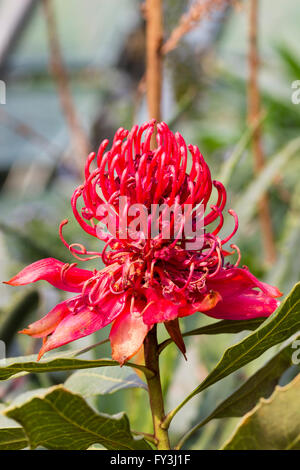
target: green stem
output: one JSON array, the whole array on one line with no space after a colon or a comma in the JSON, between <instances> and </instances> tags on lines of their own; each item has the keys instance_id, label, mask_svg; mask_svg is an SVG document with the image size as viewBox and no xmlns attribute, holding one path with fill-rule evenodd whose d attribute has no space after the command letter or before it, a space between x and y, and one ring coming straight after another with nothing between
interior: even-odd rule
<instances>
[{"instance_id":1,"label":"green stem","mask_svg":"<svg viewBox=\"0 0 300 470\"><path fill-rule=\"evenodd\" d=\"M144 342L145 364L147 368L153 371L153 377L146 377L148 386L150 404L153 422L154 436L157 443L157 450L169 450L170 446L168 434L168 429L163 429L161 425L165 418L164 406L161 383L160 377L159 364L158 344L157 339L156 326L154 326L147 335Z\"/></svg>"}]
</instances>

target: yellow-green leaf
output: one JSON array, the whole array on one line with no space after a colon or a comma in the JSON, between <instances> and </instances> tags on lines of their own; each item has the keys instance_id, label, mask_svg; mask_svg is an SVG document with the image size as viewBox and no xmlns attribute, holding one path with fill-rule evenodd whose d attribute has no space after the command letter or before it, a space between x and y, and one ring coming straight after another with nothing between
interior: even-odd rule
<instances>
[{"instance_id":1,"label":"yellow-green leaf","mask_svg":"<svg viewBox=\"0 0 300 470\"><path fill-rule=\"evenodd\" d=\"M96 443L103 445L106 449L115 450L127 450L152 449L144 439L136 438L131 434L127 416L123 413L113 416L99 413L92 409L81 396L68 391L62 386L55 386L27 399L21 403L13 404L5 411L5 415L21 424L25 431L32 450L41 445L48 449L83 450Z\"/></svg>"},{"instance_id":2,"label":"yellow-green leaf","mask_svg":"<svg viewBox=\"0 0 300 470\"><path fill-rule=\"evenodd\" d=\"M19 426L19 424L3 415L2 412L5 406L1 404L0 407L0 450L18 450L23 449L28 446L28 442L23 428Z\"/></svg>"},{"instance_id":3,"label":"yellow-green leaf","mask_svg":"<svg viewBox=\"0 0 300 470\"><path fill-rule=\"evenodd\" d=\"M289 295L274 314L256 330L241 341L227 349L218 364L202 383L192 393L193 396L237 370L260 356L266 351L272 347L284 341L300 330L300 282L293 289Z\"/></svg>"},{"instance_id":4,"label":"yellow-green leaf","mask_svg":"<svg viewBox=\"0 0 300 470\"><path fill-rule=\"evenodd\" d=\"M285 387L277 387L272 395L269 399L262 399L256 407L245 416L233 435L222 449L226 450L300 450L300 373L296 378Z\"/></svg>"}]
</instances>

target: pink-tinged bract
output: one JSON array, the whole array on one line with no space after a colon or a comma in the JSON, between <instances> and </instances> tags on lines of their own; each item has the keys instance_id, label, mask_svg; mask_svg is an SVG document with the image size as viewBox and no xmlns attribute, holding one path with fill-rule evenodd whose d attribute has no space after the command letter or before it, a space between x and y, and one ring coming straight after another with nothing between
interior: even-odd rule
<instances>
[{"instance_id":1,"label":"pink-tinged bract","mask_svg":"<svg viewBox=\"0 0 300 470\"><path fill-rule=\"evenodd\" d=\"M48 351L90 334L112 323L110 338L113 358L122 364L140 349L149 330L157 323L164 323L168 332L184 355L185 350L178 319L199 312L218 319L241 320L271 315L279 304L277 298L282 295L278 289L260 281L245 267L239 267L240 253L236 245L231 245L232 252L223 248L231 239L238 228L238 217L232 209L228 211L233 218L234 226L232 233L222 238L220 234L223 224L226 201L226 191L221 182L212 181L209 168L197 146L187 145L179 133L173 134L164 122L156 124L153 120L139 127L135 125L130 131L120 128L116 133L110 149L108 139L102 142L97 153L91 153L87 158L84 183L75 190L71 200L74 216L84 231L105 243L101 252L89 251L80 244L68 244L61 233L68 220L63 220L59 230L62 241L75 257L80 260L101 259L106 267L90 271L50 258L38 261L25 268L6 283L15 286L45 280L57 288L70 292L76 292L76 296L57 305L43 318L30 325L21 332L44 340L39 357ZM147 228L153 223L152 205L157 204L184 210L188 205L191 226L195 228L199 219L197 208L201 205L204 211L201 244L197 249L190 248L190 241L197 241L197 234L193 240L177 229L173 213L170 218L168 239L164 235L161 215L155 222L158 230L155 237L145 236L145 231L133 239L129 232L124 234L122 223L126 215L128 225L134 218L128 211L133 204L142 204L148 211ZM109 220L99 209L106 203L112 207L117 229L114 234L107 231ZM225 260L235 252L238 259L234 265ZM209 205L214 187L217 193L217 202ZM120 196L126 199L126 205L120 210ZM151 144L154 132L156 140L155 149ZM191 164L188 172L189 159Z\"/></svg>"}]
</instances>

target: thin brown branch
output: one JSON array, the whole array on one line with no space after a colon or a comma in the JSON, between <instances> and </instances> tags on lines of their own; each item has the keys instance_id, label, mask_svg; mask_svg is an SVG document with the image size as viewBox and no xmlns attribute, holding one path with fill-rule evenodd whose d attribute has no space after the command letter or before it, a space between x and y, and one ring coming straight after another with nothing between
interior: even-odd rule
<instances>
[{"instance_id":1,"label":"thin brown branch","mask_svg":"<svg viewBox=\"0 0 300 470\"><path fill-rule=\"evenodd\" d=\"M0 123L4 123L16 133L26 139L30 140L35 144L42 148L49 153L53 152L57 153L61 150L54 145L51 141L37 131L26 123L18 118L17 118L9 113L2 107L0 110Z\"/></svg>"},{"instance_id":2,"label":"thin brown branch","mask_svg":"<svg viewBox=\"0 0 300 470\"><path fill-rule=\"evenodd\" d=\"M258 0L250 0L249 11L249 42L248 65L249 69L248 92L248 121L251 126L256 122L261 112L261 104L258 80L259 67L258 36ZM263 246L266 263L271 264L275 261L276 255L276 251L268 197L266 193L260 200L258 210L262 234ZM256 175L263 169L265 162L264 153L262 143L262 126L258 125L252 136L252 149L254 161L254 166Z\"/></svg>"},{"instance_id":3,"label":"thin brown branch","mask_svg":"<svg viewBox=\"0 0 300 470\"><path fill-rule=\"evenodd\" d=\"M187 13L183 15L180 19L178 24L171 33L169 37L162 47L162 54L164 55L176 48L178 44L182 37L199 25L202 20L211 16L215 11L220 10L224 10L227 6L231 4L236 3L236 0L196 0L192 5Z\"/></svg>"},{"instance_id":4,"label":"thin brown branch","mask_svg":"<svg viewBox=\"0 0 300 470\"><path fill-rule=\"evenodd\" d=\"M162 57L177 47L182 37L197 26L202 19L209 17L210 14L220 9L224 9L230 4L240 8L240 0L196 0L187 13L183 15L165 43L161 45L163 34L163 30L158 37L156 45L153 39L153 47L151 51L158 60L152 60L152 54L147 52L149 63L147 61L147 69L152 70L142 77L137 88L135 109L139 106L140 101L147 88L152 89L151 84L156 83L155 87L157 91L156 94L161 94L161 61ZM161 4L161 0L152 2L147 0L141 7L142 13L147 23L149 35L149 43L147 40L147 51L149 51L151 37L149 19L151 19L148 14L150 3L154 3ZM160 116L160 108L148 113L152 116ZM153 6L151 11L155 12L155 6ZM153 99L148 96L148 102ZM160 6L156 11L156 13L160 11ZM158 30L155 27L155 35ZM156 71L154 64L158 67ZM148 85L149 80L152 83Z\"/></svg>"},{"instance_id":5,"label":"thin brown branch","mask_svg":"<svg viewBox=\"0 0 300 470\"><path fill-rule=\"evenodd\" d=\"M161 118L161 100L162 78L162 61L161 48L163 37L162 0L147 0L145 5L146 25L146 53L147 57L146 62L146 78L147 98L149 118L153 118L160 122Z\"/></svg>"},{"instance_id":6,"label":"thin brown branch","mask_svg":"<svg viewBox=\"0 0 300 470\"><path fill-rule=\"evenodd\" d=\"M68 126L71 137L79 172L83 173L84 163L89 151L89 142L77 114L75 106L73 101L69 83L69 78L64 64L59 41L57 28L53 6L53 0L43 0L43 5L47 28L50 58L50 65L57 88L62 109L64 115Z\"/></svg>"}]
</instances>

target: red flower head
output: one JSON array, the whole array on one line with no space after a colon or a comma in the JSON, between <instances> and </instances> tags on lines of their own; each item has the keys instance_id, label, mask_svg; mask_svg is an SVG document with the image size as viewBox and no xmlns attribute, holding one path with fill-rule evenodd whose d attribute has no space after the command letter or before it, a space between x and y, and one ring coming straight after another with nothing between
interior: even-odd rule
<instances>
[{"instance_id":1,"label":"red flower head","mask_svg":"<svg viewBox=\"0 0 300 470\"><path fill-rule=\"evenodd\" d=\"M279 290L256 279L246 267L239 268L240 254L237 246L231 245L233 252L226 251L223 246L232 238L238 227L237 217L233 210L228 211L234 220L234 231L223 239L219 236L223 223L223 213L226 202L226 190L220 182L212 181L209 169L198 148L192 145L187 147L180 133L173 134L164 122L157 124L156 149L151 146L156 121L150 121L140 127L134 126L130 132L121 128L116 132L111 148L107 150L109 141L103 140L97 154L91 153L87 159L84 184L76 189L71 200L74 215L81 227L89 234L105 242L102 253L89 252L80 244L68 245L62 234L62 228L68 221L62 221L60 228L61 239L75 257L88 259L100 257L105 265L104 269L91 271L76 268L76 264L67 264L52 258L37 261L24 269L7 283L16 286L44 280L63 290L77 293L76 296L57 305L42 319L30 325L23 333L44 339L39 358L47 351L87 335L112 323L110 338L113 358L122 364L139 350L148 332L156 323L163 322L171 336L181 350L185 351L177 319L199 312L215 318L237 320L269 316L278 306ZM214 185L217 191L217 202L206 211ZM239 256L234 266L224 259L236 251ZM81 197L84 206L79 211L77 202ZM208 228L216 220L218 225L210 232Z\"/></svg>"}]
</instances>

